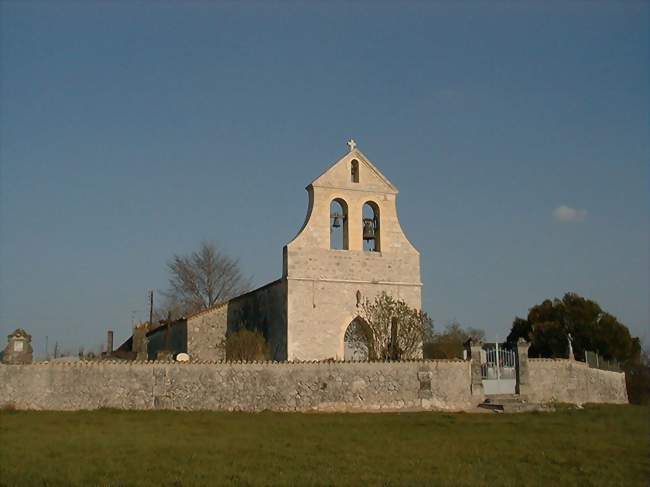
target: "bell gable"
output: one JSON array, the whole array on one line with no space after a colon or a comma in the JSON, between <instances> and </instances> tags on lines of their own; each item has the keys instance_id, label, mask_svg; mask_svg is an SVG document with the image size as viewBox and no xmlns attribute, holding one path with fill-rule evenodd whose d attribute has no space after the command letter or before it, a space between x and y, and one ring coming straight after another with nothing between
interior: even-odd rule
<instances>
[{"instance_id":1,"label":"bell gable","mask_svg":"<svg viewBox=\"0 0 650 487\"><path fill-rule=\"evenodd\" d=\"M323 173L312 182L309 186L317 188L331 188L364 191L386 194L397 194L398 190L372 163L360 150L355 147L347 154L334 163Z\"/></svg>"}]
</instances>

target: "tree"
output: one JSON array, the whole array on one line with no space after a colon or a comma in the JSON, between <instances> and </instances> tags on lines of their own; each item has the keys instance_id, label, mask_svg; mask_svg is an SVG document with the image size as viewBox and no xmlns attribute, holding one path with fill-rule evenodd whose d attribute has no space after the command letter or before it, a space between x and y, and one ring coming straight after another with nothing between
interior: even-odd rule
<instances>
[{"instance_id":1,"label":"tree","mask_svg":"<svg viewBox=\"0 0 650 487\"><path fill-rule=\"evenodd\" d=\"M433 332L425 341L423 349L424 358L435 359L448 359L461 358L463 353L465 342L470 338L475 338L484 339L486 333L482 330L476 329L469 327L465 329L457 321L453 321L447 324L444 331L437 333Z\"/></svg>"},{"instance_id":2,"label":"tree","mask_svg":"<svg viewBox=\"0 0 650 487\"><path fill-rule=\"evenodd\" d=\"M507 340L514 344L520 336L532 342L529 352L532 356L553 357L566 357L568 353L568 334L571 334L574 354L577 359L584 360L585 350L598 352L605 360L616 360L624 366L640 361L640 340L631 336L628 328L617 320L614 316L606 312L594 301L582 297L574 293L568 293L561 299L548 299L530 309L526 319L516 317Z\"/></svg>"},{"instance_id":3,"label":"tree","mask_svg":"<svg viewBox=\"0 0 650 487\"><path fill-rule=\"evenodd\" d=\"M647 349L641 351L639 361L628 366L625 371L626 375L626 383L629 401L634 404L641 404L646 405L650 404L650 354Z\"/></svg>"},{"instance_id":4,"label":"tree","mask_svg":"<svg viewBox=\"0 0 650 487\"><path fill-rule=\"evenodd\" d=\"M422 346L427 330L432 328L432 321L426 313L420 310L411 308L403 301L383 293L370 302L367 298L361 307L361 316L365 326L354 327L352 340L368 344L368 356L369 360L400 359L412 359L421 357Z\"/></svg>"},{"instance_id":5,"label":"tree","mask_svg":"<svg viewBox=\"0 0 650 487\"><path fill-rule=\"evenodd\" d=\"M261 361L270 359L270 350L267 342L264 336L261 332L243 328L235 332L228 334L220 346L225 349L226 355L226 359L230 361Z\"/></svg>"},{"instance_id":6,"label":"tree","mask_svg":"<svg viewBox=\"0 0 650 487\"><path fill-rule=\"evenodd\" d=\"M238 261L222 253L214 242L203 242L197 251L184 255L174 255L167 265L170 274L168 291L164 293L166 300L162 314L171 313L171 317L175 318L210 308L219 303L227 301L250 290L250 279L244 277L241 272Z\"/></svg>"}]
</instances>

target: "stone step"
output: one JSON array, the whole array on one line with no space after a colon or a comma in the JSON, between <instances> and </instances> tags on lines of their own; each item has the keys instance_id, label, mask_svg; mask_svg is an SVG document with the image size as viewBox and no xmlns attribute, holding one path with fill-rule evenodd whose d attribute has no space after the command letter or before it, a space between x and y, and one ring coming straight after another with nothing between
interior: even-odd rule
<instances>
[{"instance_id":1,"label":"stone step","mask_svg":"<svg viewBox=\"0 0 650 487\"><path fill-rule=\"evenodd\" d=\"M528 399L524 396L516 395L486 395L485 400L492 403L504 404L507 403L526 403Z\"/></svg>"},{"instance_id":2,"label":"stone step","mask_svg":"<svg viewBox=\"0 0 650 487\"><path fill-rule=\"evenodd\" d=\"M488 402L484 402L480 404L479 403L478 408L480 408L485 409L493 411L497 413L503 413L504 411L504 406L500 404L492 403Z\"/></svg>"},{"instance_id":3,"label":"stone step","mask_svg":"<svg viewBox=\"0 0 650 487\"><path fill-rule=\"evenodd\" d=\"M528 403L524 396L514 395L489 395L485 397L485 401L477 406L480 408L490 410L499 413L509 413L534 411L547 410L548 408L540 404Z\"/></svg>"}]
</instances>

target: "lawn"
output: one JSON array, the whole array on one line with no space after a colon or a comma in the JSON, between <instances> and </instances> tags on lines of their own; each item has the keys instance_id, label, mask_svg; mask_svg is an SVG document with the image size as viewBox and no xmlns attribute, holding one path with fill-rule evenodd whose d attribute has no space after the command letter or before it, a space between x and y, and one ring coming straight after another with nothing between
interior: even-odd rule
<instances>
[{"instance_id":1,"label":"lawn","mask_svg":"<svg viewBox=\"0 0 650 487\"><path fill-rule=\"evenodd\" d=\"M0 412L0 486L132 486L259 485L386 485L504 485L646 486L649 479L648 408L633 406L588 406L584 410L566 409L553 413L502 414L422 413L394 414L310 414L185 412L163 411L142 412L109 410L77 412Z\"/></svg>"}]
</instances>

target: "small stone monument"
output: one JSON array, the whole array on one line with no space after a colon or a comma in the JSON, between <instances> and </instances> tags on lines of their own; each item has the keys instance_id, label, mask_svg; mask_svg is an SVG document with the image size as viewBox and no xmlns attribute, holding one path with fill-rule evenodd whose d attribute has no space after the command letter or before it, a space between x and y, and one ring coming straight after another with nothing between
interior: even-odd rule
<instances>
[{"instance_id":1,"label":"small stone monument","mask_svg":"<svg viewBox=\"0 0 650 487\"><path fill-rule=\"evenodd\" d=\"M8 343L3 352L2 362L6 364L10 364L14 365L19 364L31 364L33 361L33 350L31 344L31 335L21 328L18 328L12 333L8 335Z\"/></svg>"}]
</instances>

